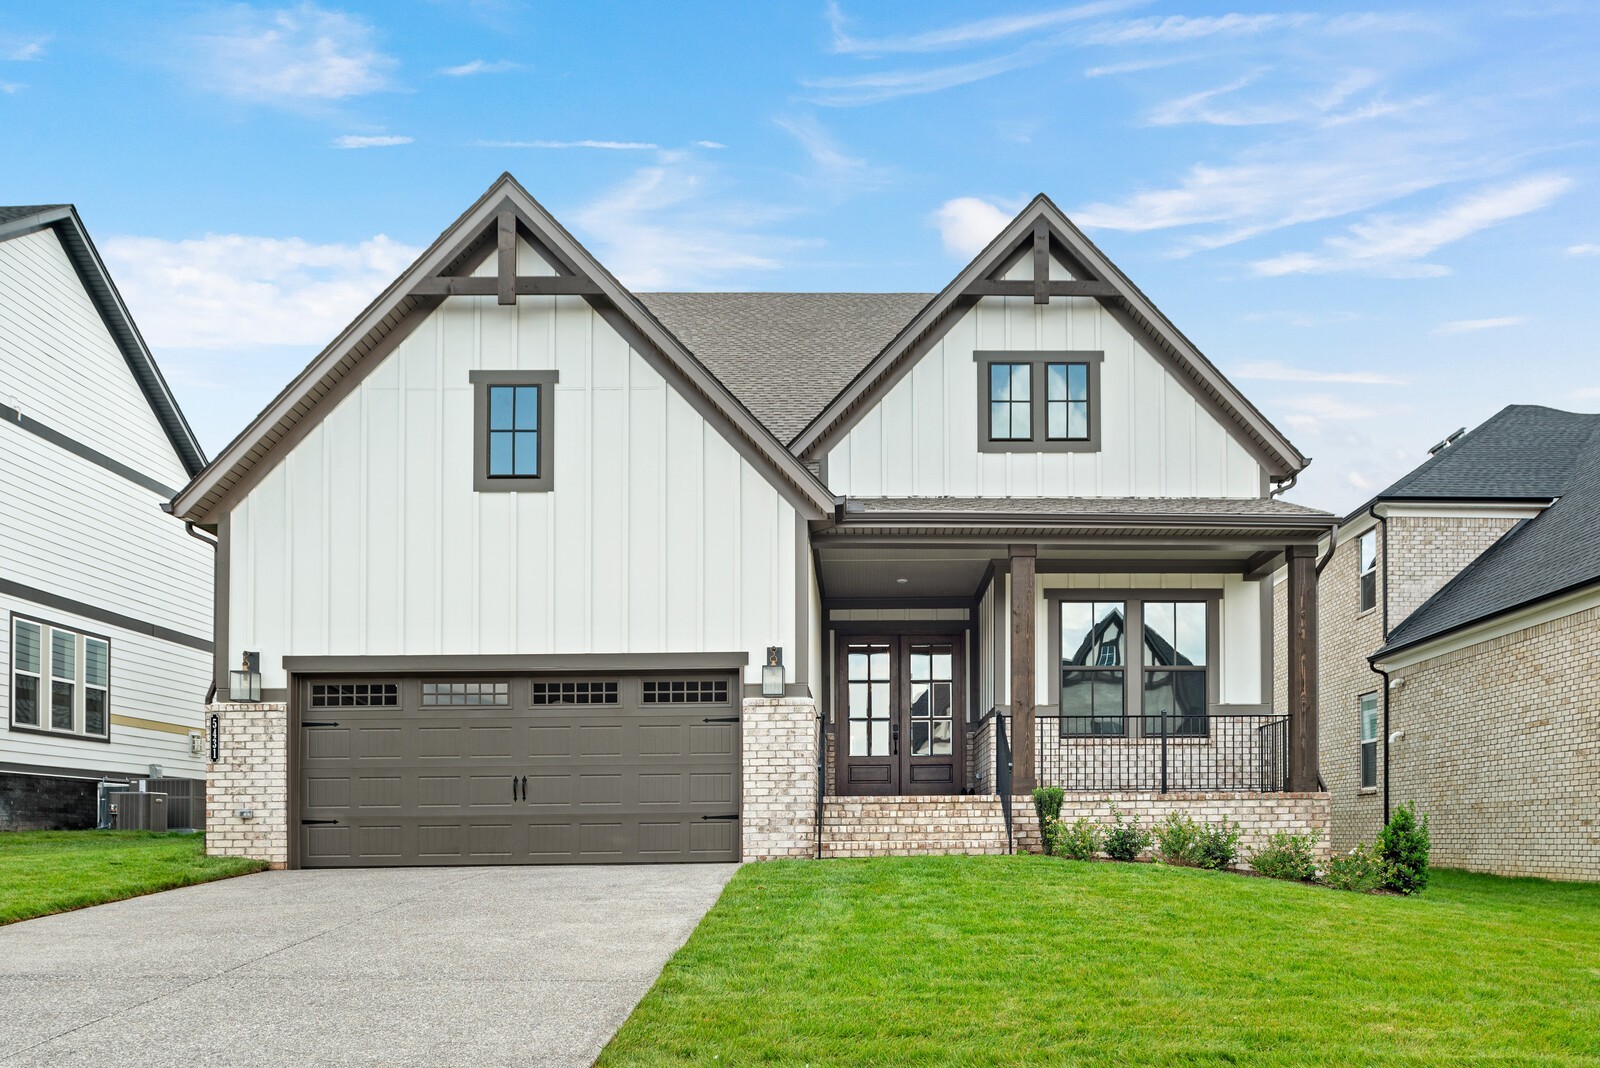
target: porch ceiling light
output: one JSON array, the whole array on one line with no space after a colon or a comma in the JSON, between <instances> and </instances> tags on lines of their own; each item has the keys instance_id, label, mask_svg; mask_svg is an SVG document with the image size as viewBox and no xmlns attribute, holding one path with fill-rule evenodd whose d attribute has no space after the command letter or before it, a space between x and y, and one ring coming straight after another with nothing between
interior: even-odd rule
<instances>
[{"instance_id":1,"label":"porch ceiling light","mask_svg":"<svg viewBox=\"0 0 1600 1068\"><path fill-rule=\"evenodd\" d=\"M908 579L904 577L899 577L895 580L897 584L904 584L908 583Z\"/></svg>"},{"instance_id":2,"label":"porch ceiling light","mask_svg":"<svg viewBox=\"0 0 1600 1068\"><path fill-rule=\"evenodd\" d=\"M261 698L261 676L259 666L260 652L247 651L243 655L240 668L230 672L230 681L229 694L230 700L237 702L259 702Z\"/></svg>"}]
</instances>

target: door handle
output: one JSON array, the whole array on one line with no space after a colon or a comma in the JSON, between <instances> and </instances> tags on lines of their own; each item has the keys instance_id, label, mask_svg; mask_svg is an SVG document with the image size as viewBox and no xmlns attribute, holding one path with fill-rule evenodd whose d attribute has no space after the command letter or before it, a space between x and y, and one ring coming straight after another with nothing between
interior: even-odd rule
<instances>
[{"instance_id":1,"label":"door handle","mask_svg":"<svg viewBox=\"0 0 1600 1068\"><path fill-rule=\"evenodd\" d=\"M517 775L511 776L512 796L512 800L515 802L518 798L518 786Z\"/></svg>"},{"instance_id":2,"label":"door handle","mask_svg":"<svg viewBox=\"0 0 1600 1068\"><path fill-rule=\"evenodd\" d=\"M523 775L521 778L521 798L525 803L527 800L527 776Z\"/></svg>"},{"instance_id":3,"label":"door handle","mask_svg":"<svg viewBox=\"0 0 1600 1068\"><path fill-rule=\"evenodd\" d=\"M891 748L891 755L897 756L900 742L900 725L896 723L892 725L891 734L892 747Z\"/></svg>"}]
</instances>

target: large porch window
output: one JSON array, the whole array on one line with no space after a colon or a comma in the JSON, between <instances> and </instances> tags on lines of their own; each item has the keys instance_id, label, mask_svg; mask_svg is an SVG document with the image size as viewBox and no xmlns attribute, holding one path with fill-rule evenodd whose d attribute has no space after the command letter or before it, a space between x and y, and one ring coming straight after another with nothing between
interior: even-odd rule
<instances>
[{"instance_id":1,"label":"large porch window","mask_svg":"<svg viewBox=\"0 0 1600 1068\"><path fill-rule=\"evenodd\" d=\"M1162 599L1129 597L1107 601L1065 597L1058 603L1060 732L1062 737L1206 736L1211 698L1210 661L1215 629L1213 601L1168 595ZM1129 665L1129 634L1138 634L1138 661ZM1128 687L1128 671L1135 671L1137 686Z\"/></svg>"}]
</instances>

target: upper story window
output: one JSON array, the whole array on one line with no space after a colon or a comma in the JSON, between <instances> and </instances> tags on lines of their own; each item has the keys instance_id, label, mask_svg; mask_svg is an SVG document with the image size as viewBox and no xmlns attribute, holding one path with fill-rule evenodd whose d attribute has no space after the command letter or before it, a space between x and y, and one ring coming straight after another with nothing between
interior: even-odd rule
<instances>
[{"instance_id":1,"label":"upper story window","mask_svg":"<svg viewBox=\"0 0 1600 1068\"><path fill-rule=\"evenodd\" d=\"M1100 438L1098 392L1103 352L1093 351L1049 352L1022 351L1018 352L980 351L974 354L979 368L979 450L986 452L1098 451Z\"/></svg>"},{"instance_id":2,"label":"upper story window","mask_svg":"<svg viewBox=\"0 0 1600 1068\"><path fill-rule=\"evenodd\" d=\"M1361 534L1357 541L1358 559L1358 610L1363 612L1373 608L1376 604L1377 564L1376 528Z\"/></svg>"},{"instance_id":3,"label":"upper story window","mask_svg":"<svg viewBox=\"0 0 1600 1068\"><path fill-rule=\"evenodd\" d=\"M1374 789L1377 785L1377 754L1379 734L1378 694L1374 692L1360 695L1359 700L1360 740L1360 787Z\"/></svg>"},{"instance_id":4,"label":"upper story window","mask_svg":"<svg viewBox=\"0 0 1600 1068\"><path fill-rule=\"evenodd\" d=\"M12 620L11 668L11 727L102 740L109 737L109 640L38 621L14 616Z\"/></svg>"},{"instance_id":5,"label":"upper story window","mask_svg":"<svg viewBox=\"0 0 1600 1068\"><path fill-rule=\"evenodd\" d=\"M554 442L553 395L558 376L556 371L484 371L469 373L474 389L474 486L477 491L547 491L553 488Z\"/></svg>"}]
</instances>

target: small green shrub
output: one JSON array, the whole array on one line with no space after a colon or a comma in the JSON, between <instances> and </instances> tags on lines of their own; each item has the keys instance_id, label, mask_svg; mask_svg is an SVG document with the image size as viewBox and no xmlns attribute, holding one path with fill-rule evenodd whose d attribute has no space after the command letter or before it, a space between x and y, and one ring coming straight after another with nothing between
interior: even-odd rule
<instances>
[{"instance_id":1,"label":"small green shrub","mask_svg":"<svg viewBox=\"0 0 1600 1068\"><path fill-rule=\"evenodd\" d=\"M1274 878L1299 881L1312 881L1318 876L1314 858L1314 848L1321 834L1314 829L1310 834L1296 835L1283 831L1274 832L1267 846L1256 851L1249 861L1250 867L1260 874Z\"/></svg>"},{"instance_id":2,"label":"small green shrub","mask_svg":"<svg viewBox=\"0 0 1600 1068\"><path fill-rule=\"evenodd\" d=\"M1336 889L1359 892L1369 892L1383 886L1387 878L1387 866L1375 848L1360 843L1348 853L1336 855L1331 859L1323 879L1324 884Z\"/></svg>"},{"instance_id":3,"label":"small green shrub","mask_svg":"<svg viewBox=\"0 0 1600 1068\"><path fill-rule=\"evenodd\" d=\"M1169 813L1165 819L1154 826L1153 831L1156 853L1165 863L1187 865L1192 864L1199 831L1194 820L1186 814L1174 811Z\"/></svg>"},{"instance_id":4,"label":"small green shrub","mask_svg":"<svg viewBox=\"0 0 1600 1068\"><path fill-rule=\"evenodd\" d=\"M1224 818L1219 824L1206 823L1199 826L1191 857L1192 863L1199 867L1212 870L1226 870L1232 865L1238 854L1238 845L1241 834L1240 826Z\"/></svg>"},{"instance_id":5,"label":"small green shrub","mask_svg":"<svg viewBox=\"0 0 1600 1068\"><path fill-rule=\"evenodd\" d=\"M1060 787L1041 787L1033 790L1033 799L1040 826L1043 843L1043 850L1046 855L1055 855L1057 836L1061 826L1059 817L1064 800L1064 789Z\"/></svg>"},{"instance_id":6,"label":"small green shrub","mask_svg":"<svg viewBox=\"0 0 1600 1068\"><path fill-rule=\"evenodd\" d=\"M1385 867L1382 885L1386 888L1407 895L1419 892L1427 886L1429 875L1429 856L1431 845L1428 816L1424 815L1418 823L1412 803L1407 801L1399 806L1388 823L1378 834L1374 848Z\"/></svg>"},{"instance_id":7,"label":"small green shrub","mask_svg":"<svg viewBox=\"0 0 1600 1068\"><path fill-rule=\"evenodd\" d=\"M1103 834L1098 827L1086 819L1080 817L1068 826L1061 826L1058 819L1057 855L1071 860L1090 860L1103 849Z\"/></svg>"},{"instance_id":8,"label":"small green shrub","mask_svg":"<svg viewBox=\"0 0 1600 1068\"><path fill-rule=\"evenodd\" d=\"M1140 826L1137 818L1127 821L1114 804L1110 809L1113 819L1113 826L1104 833L1103 847L1106 854L1115 860L1132 861L1151 844L1151 833Z\"/></svg>"}]
</instances>

